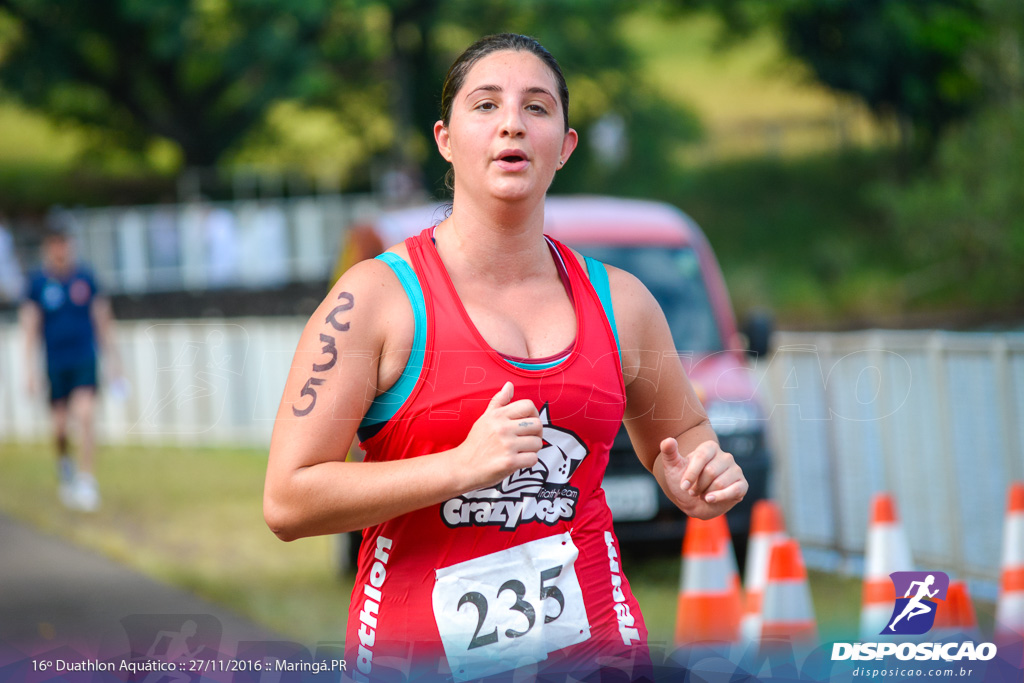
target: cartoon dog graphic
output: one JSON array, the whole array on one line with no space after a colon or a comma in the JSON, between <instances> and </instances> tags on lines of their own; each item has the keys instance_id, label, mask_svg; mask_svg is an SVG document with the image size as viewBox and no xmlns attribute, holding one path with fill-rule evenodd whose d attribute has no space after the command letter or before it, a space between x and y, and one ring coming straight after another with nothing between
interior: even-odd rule
<instances>
[{"instance_id":1,"label":"cartoon dog graphic","mask_svg":"<svg viewBox=\"0 0 1024 683\"><path fill-rule=\"evenodd\" d=\"M532 468L525 468L513 473L493 487L482 489L465 494L466 498L475 499L504 498L535 494L543 488L568 484L571 477L589 452L585 444L571 431L550 424L548 407L546 403L540 413L542 428L543 447L538 453L538 461Z\"/></svg>"}]
</instances>

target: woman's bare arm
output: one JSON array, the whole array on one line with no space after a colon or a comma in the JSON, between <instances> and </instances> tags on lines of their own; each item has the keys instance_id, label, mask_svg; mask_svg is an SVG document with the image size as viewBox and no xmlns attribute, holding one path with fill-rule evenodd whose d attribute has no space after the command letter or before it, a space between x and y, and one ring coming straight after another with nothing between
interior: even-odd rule
<instances>
[{"instance_id":1,"label":"woman's bare arm","mask_svg":"<svg viewBox=\"0 0 1024 683\"><path fill-rule=\"evenodd\" d=\"M706 519L723 513L740 501L747 491L747 482L731 454L722 451L702 405L685 373L664 315L655 299L639 280L624 271L609 267L609 277L622 352L627 399L624 421L637 455L646 468L653 473L666 495L688 515Z\"/></svg>"}]
</instances>

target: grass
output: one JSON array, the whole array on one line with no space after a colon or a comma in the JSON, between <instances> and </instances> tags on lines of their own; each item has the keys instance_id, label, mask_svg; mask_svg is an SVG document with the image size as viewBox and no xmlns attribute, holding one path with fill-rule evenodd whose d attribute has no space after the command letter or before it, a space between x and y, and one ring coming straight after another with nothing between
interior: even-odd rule
<instances>
[{"instance_id":1,"label":"grass","mask_svg":"<svg viewBox=\"0 0 1024 683\"><path fill-rule=\"evenodd\" d=\"M304 539L286 545L275 538L263 523L260 506L266 453L255 450L107 447L101 450L97 475L105 501L96 515L73 514L57 503L53 456L47 444L0 444L0 510L42 531L92 549L163 582L175 585L228 608L303 644L343 638L353 577L337 577L333 538ZM681 565L678 556L644 557L624 556L623 567L644 612L652 644L673 642ZM811 582L823 629L858 621L860 581L814 573Z\"/></svg>"},{"instance_id":2,"label":"grass","mask_svg":"<svg viewBox=\"0 0 1024 683\"><path fill-rule=\"evenodd\" d=\"M265 454L250 450L106 447L101 450L97 474L104 500L101 510L93 516L68 512L57 503L53 456L49 446L10 444L0 446L0 510L23 520L42 531L92 549L166 583L177 585L304 643L340 637L344 630L344 615L351 583L338 582L332 570L332 538L306 539L289 544L278 541L262 522L261 505Z\"/></svg>"}]
</instances>

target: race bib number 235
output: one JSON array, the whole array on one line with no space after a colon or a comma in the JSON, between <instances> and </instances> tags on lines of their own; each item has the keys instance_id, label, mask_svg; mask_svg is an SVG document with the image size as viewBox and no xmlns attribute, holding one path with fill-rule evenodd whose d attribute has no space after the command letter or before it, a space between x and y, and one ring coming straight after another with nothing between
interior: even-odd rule
<instances>
[{"instance_id":1,"label":"race bib number 235","mask_svg":"<svg viewBox=\"0 0 1024 683\"><path fill-rule=\"evenodd\" d=\"M468 680L543 661L549 653L590 639L590 629L574 564L579 552L567 532L527 543L438 570L432 596L434 615L454 680Z\"/></svg>"}]
</instances>

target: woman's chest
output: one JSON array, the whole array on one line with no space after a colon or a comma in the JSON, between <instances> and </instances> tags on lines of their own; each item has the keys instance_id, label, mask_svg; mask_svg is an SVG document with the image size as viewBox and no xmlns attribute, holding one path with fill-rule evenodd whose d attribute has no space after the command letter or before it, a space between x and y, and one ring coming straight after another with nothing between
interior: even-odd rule
<instances>
[{"instance_id":1,"label":"woman's chest","mask_svg":"<svg viewBox=\"0 0 1024 683\"><path fill-rule=\"evenodd\" d=\"M485 290L469 291L462 296L462 303L469 320L486 343L499 353L518 358L545 358L559 354L572 345L577 333L577 316L565 291L561 286L554 288L521 288L498 292Z\"/></svg>"}]
</instances>

